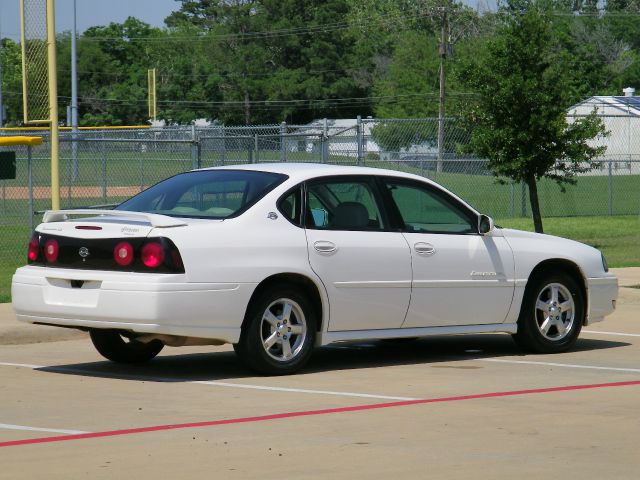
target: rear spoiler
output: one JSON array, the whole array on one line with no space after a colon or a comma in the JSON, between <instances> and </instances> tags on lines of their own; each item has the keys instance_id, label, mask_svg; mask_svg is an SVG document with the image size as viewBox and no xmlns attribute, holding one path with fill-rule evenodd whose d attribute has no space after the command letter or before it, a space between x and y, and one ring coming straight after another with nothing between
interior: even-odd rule
<instances>
[{"instance_id":1,"label":"rear spoiler","mask_svg":"<svg viewBox=\"0 0 640 480\"><path fill-rule=\"evenodd\" d=\"M153 227L161 228L183 226L188 225L183 221L169 216L149 213L117 210L78 209L72 210L50 210L45 212L43 218L43 223L56 222L61 222L69 220L71 216L81 215L95 217L105 216L106 217L113 217L128 218L136 220L143 220L147 222Z\"/></svg>"}]
</instances>

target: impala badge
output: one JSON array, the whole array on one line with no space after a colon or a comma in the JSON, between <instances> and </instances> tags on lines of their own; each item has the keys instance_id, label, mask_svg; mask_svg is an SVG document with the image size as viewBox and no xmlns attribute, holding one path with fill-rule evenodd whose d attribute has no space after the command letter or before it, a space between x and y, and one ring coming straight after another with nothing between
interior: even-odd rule
<instances>
[{"instance_id":1,"label":"impala badge","mask_svg":"<svg viewBox=\"0 0 640 480\"><path fill-rule=\"evenodd\" d=\"M78 252L80 256L84 259L86 259L90 254L89 249L86 247L81 247Z\"/></svg>"},{"instance_id":2,"label":"impala badge","mask_svg":"<svg viewBox=\"0 0 640 480\"><path fill-rule=\"evenodd\" d=\"M473 277L497 277L499 273L495 272L485 272L473 271L469 274Z\"/></svg>"}]
</instances>

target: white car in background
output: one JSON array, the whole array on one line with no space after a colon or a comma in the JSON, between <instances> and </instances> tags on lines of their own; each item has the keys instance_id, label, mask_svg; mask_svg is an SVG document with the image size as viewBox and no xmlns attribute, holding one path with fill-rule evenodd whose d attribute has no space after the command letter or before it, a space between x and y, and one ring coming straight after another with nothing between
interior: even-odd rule
<instances>
[{"instance_id":1,"label":"white car in background","mask_svg":"<svg viewBox=\"0 0 640 480\"><path fill-rule=\"evenodd\" d=\"M598 249L562 238L495 227L491 220L442 187L417 175L371 168L281 163L222 167L182 173L158 183L111 210L48 211L29 242L28 265L15 271L12 287L13 304L19 321L88 330L96 349L109 360L128 363L151 360L165 346L233 344L238 356L252 369L269 374L293 373L306 364L314 346L350 340L405 338L464 333L503 332L512 334L517 344L530 351L548 353L565 351L574 345L583 325L599 321L615 309L617 282Z\"/></svg>"}]
</instances>

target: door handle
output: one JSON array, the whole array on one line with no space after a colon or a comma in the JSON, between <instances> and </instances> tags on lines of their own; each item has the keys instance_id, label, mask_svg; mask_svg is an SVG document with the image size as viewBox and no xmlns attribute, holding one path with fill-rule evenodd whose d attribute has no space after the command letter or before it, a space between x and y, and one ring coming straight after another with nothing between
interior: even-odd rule
<instances>
[{"instance_id":1,"label":"door handle","mask_svg":"<svg viewBox=\"0 0 640 480\"><path fill-rule=\"evenodd\" d=\"M334 252L338 249L337 248L335 244L329 241L318 241L314 242L314 247L316 251L323 253L330 253Z\"/></svg>"},{"instance_id":2,"label":"door handle","mask_svg":"<svg viewBox=\"0 0 640 480\"><path fill-rule=\"evenodd\" d=\"M434 246L430 244L422 242L417 242L419 243L414 244L414 248L417 253L422 255L429 256L435 254L436 251Z\"/></svg>"}]
</instances>

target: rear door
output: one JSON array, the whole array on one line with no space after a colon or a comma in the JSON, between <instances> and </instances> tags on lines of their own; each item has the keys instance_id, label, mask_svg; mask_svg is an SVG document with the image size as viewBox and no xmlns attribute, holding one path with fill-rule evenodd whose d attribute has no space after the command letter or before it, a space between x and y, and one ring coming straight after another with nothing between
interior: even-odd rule
<instances>
[{"instance_id":1,"label":"rear door","mask_svg":"<svg viewBox=\"0 0 640 480\"><path fill-rule=\"evenodd\" d=\"M411 256L406 242L401 233L389 230L389 220L383 215L377 184L371 177L340 176L309 182L306 186L306 229L309 259L312 268L324 283L329 296L330 310L329 331L336 331L398 328L402 325L409 305L411 282Z\"/></svg>"}]
</instances>

